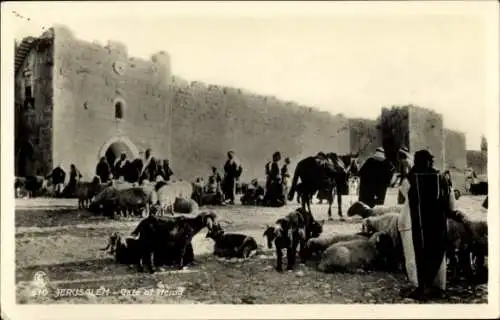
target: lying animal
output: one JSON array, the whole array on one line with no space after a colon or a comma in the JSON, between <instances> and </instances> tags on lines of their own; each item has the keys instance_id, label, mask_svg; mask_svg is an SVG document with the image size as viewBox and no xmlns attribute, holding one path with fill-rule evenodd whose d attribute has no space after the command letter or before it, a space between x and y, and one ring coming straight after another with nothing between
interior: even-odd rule
<instances>
[{"instance_id":1,"label":"lying animal","mask_svg":"<svg viewBox=\"0 0 500 320\"><path fill-rule=\"evenodd\" d=\"M377 232L367 239L360 239L335 243L326 249L323 253L320 261L318 265L318 269L323 272L347 271L348 272L358 269L364 269L368 270L377 268L383 265L384 257L392 246L392 240L388 234L381 232Z\"/></svg>"},{"instance_id":2,"label":"lying animal","mask_svg":"<svg viewBox=\"0 0 500 320\"><path fill-rule=\"evenodd\" d=\"M251 253L257 249L257 244L254 238L246 235L233 233L226 233L220 225L221 224L215 224L213 228L207 232L206 238L211 238L214 242L214 255L219 257L232 258L234 257L239 258L248 258L251 254Z\"/></svg>"},{"instance_id":3,"label":"lying animal","mask_svg":"<svg viewBox=\"0 0 500 320\"><path fill-rule=\"evenodd\" d=\"M304 259L319 259L324 251L330 246L338 242L345 241L364 239L369 238L369 234L360 233L355 234L335 234L328 237L320 238L312 238L307 241L304 251Z\"/></svg>"},{"instance_id":4,"label":"lying animal","mask_svg":"<svg viewBox=\"0 0 500 320\"><path fill-rule=\"evenodd\" d=\"M140 244L137 237L130 236L126 237L116 232L114 232L110 235L108 243L106 247L99 250L105 251L109 249L109 253L115 256L115 261L120 264L135 265L140 264L142 259Z\"/></svg>"},{"instance_id":5,"label":"lying animal","mask_svg":"<svg viewBox=\"0 0 500 320\"><path fill-rule=\"evenodd\" d=\"M268 247L270 250L274 241L276 250L277 260L276 270L281 273L282 269L282 261L283 259L282 250L286 248L287 254L287 269L292 270L295 264L297 247L300 245L300 249L299 253L302 261L305 262L304 253L305 244L310 238L317 237L322 233L323 229L324 220L320 221L314 220L312 214L302 208L299 208L284 217L277 220L274 226L267 226L264 235L267 239Z\"/></svg>"},{"instance_id":6,"label":"lying animal","mask_svg":"<svg viewBox=\"0 0 500 320\"><path fill-rule=\"evenodd\" d=\"M473 183L470 185L469 192L473 195L487 195L488 193L488 182L482 181L481 181L477 183Z\"/></svg>"},{"instance_id":7,"label":"lying animal","mask_svg":"<svg viewBox=\"0 0 500 320\"><path fill-rule=\"evenodd\" d=\"M392 249L387 256L387 266L389 270L398 270L402 271L404 268L404 255L401 238L398 227L398 221L399 215L395 213L389 213L379 216L365 218L362 223L362 232L369 234L372 234L378 232L384 232L390 237L392 244Z\"/></svg>"},{"instance_id":8,"label":"lying animal","mask_svg":"<svg viewBox=\"0 0 500 320\"><path fill-rule=\"evenodd\" d=\"M183 216L161 219L151 215L147 218L142 220L134 230L131 235L138 236L141 244L143 259L143 263L152 274L154 270L150 255L154 255L154 263L155 267L174 264L181 268L190 263L194 260L191 241L198 232L205 227L211 229L216 218L216 214L212 212L204 212L191 219ZM139 272L143 270L142 265L138 265Z\"/></svg>"},{"instance_id":9,"label":"lying animal","mask_svg":"<svg viewBox=\"0 0 500 320\"><path fill-rule=\"evenodd\" d=\"M400 211L400 207L394 207L376 206L372 208L360 201L356 201L348 210L347 215L350 217L357 215L362 217L364 219L369 217L380 216L389 213L395 213Z\"/></svg>"},{"instance_id":10,"label":"lying animal","mask_svg":"<svg viewBox=\"0 0 500 320\"><path fill-rule=\"evenodd\" d=\"M191 199L188 199L177 197L174 202L173 207L173 211L176 213L183 213L185 214L194 213L198 212L199 208L198 205L195 200Z\"/></svg>"}]
</instances>

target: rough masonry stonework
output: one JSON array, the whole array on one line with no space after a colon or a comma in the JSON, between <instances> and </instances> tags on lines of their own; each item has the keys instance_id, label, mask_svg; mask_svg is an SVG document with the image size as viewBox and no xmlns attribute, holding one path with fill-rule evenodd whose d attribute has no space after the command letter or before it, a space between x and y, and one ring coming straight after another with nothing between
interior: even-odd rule
<instances>
[{"instance_id":1,"label":"rough masonry stonework","mask_svg":"<svg viewBox=\"0 0 500 320\"><path fill-rule=\"evenodd\" d=\"M16 175L46 174L62 162L67 170L72 162L81 170L87 180L92 178L99 157L106 156L111 161L123 151L132 159L149 147L157 158L170 160L174 172L178 178L189 180L201 176L206 178L212 165L222 169L228 150L235 151L244 168L243 179L264 177L264 167L274 151L280 151L283 157L291 157L292 171L299 159L322 151L343 154L360 152L362 161L377 147L387 145L388 137L381 132L391 131L395 122L402 123L403 133L389 134L390 139L401 136L412 151L428 147L436 157L436 165L442 170L446 152L452 154L449 159L458 159L458 151L446 151L442 116L430 110L411 106L404 107L397 112L383 109L379 119L349 119L333 108L336 115L293 102L258 94L241 89L186 80L173 74L169 54L163 51L154 54L148 60L130 57L124 44L111 41L105 46L79 39L65 26L57 26L37 38L25 38L16 48L15 115L16 127ZM26 107L26 87L31 87L35 106ZM465 145L465 141L453 138L453 144L458 143ZM392 117L396 114L402 115L401 119Z\"/></svg>"}]
</instances>

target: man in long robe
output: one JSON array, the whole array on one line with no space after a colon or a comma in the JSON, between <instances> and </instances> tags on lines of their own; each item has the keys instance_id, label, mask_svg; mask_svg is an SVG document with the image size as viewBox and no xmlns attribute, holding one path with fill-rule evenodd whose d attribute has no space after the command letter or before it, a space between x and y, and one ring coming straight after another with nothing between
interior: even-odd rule
<instances>
[{"instance_id":1,"label":"man in long robe","mask_svg":"<svg viewBox=\"0 0 500 320\"><path fill-rule=\"evenodd\" d=\"M228 158L224 166L223 190L225 197L229 202L229 204L234 204L235 196L235 185L236 181L240 176L242 172L242 167L235 158L235 155L233 151L229 151L227 154Z\"/></svg>"},{"instance_id":2,"label":"man in long robe","mask_svg":"<svg viewBox=\"0 0 500 320\"><path fill-rule=\"evenodd\" d=\"M100 178L101 182L101 183L105 183L109 181L111 177L111 169L105 157L101 157L101 158L96 168L96 175Z\"/></svg>"},{"instance_id":3,"label":"man in long robe","mask_svg":"<svg viewBox=\"0 0 500 320\"><path fill-rule=\"evenodd\" d=\"M66 197L73 197L75 194L76 188L78 183L82 177L82 175L79 170L78 170L74 164L71 164L70 167L69 181L63 193L64 193Z\"/></svg>"},{"instance_id":4,"label":"man in long robe","mask_svg":"<svg viewBox=\"0 0 500 320\"><path fill-rule=\"evenodd\" d=\"M126 153L121 153L119 158L115 161L113 171L113 175L115 179L118 179L123 176L124 178L125 174L125 169L127 165L128 161L126 158Z\"/></svg>"},{"instance_id":5,"label":"man in long robe","mask_svg":"<svg viewBox=\"0 0 500 320\"><path fill-rule=\"evenodd\" d=\"M443 294L446 281L446 261L445 254L447 234L447 217L462 223L467 219L454 209L454 197L452 197L445 177L433 168L433 156L426 149L415 152L414 159L415 166L410 170L408 177L400 188L405 198L405 207L402 211L398 224L401 235L406 263L406 268L409 279L417 287L409 296L414 299L421 300L426 298L435 284L438 288L437 293ZM463 226L470 232L466 224Z\"/></svg>"},{"instance_id":6,"label":"man in long robe","mask_svg":"<svg viewBox=\"0 0 500 320\"><path fill-rule=\"evenodd\" d=\"M269 204L272 204L283 200L282 197L283 192L282 191L281 179L279 162L281 159L281 152L277 151L273 153L272 162L268 162L266 165L267 180L266 183L266 193L264 197L264 201Z\"/></svg>"},{"instance_id":7,"label":"man in long robe","mask_svg":"<svg viewBox=\"0 0 500 320\"><path fill-rule=\"evenodd\" d=\"M400 186L405 178L407 177L413 165L408 148L404 147L402 147L399 151L399 181L398 186ZM404 198L401 192L401 191L398 192L398 196L397 203L399 204L403 204L404 202Z\"/></svg>"},{"instance_id":8,"label":"man in long robe","mask_svg":"<svg viewBox=\"0 0 500 320\"><path fill-rule=\"evenodd\" d=\"M151 181L155 181L156 175L156 164L157 164L156 160L154 156L152 156L152 151L149 147L145 152L145 156L144 163L140 178L140 184L142 184L142 181L145 180Z\"/></svg>"},{"instance_id":9,"label":"man in long robe","mask_svg":"<svg viewBox=\"0 0 500 320\"><path fill-rule=\"evenodd\" d=\"M359 172L359 198L358 200L373 208L376 204L384 204L386 192L392 178L393 168L385 156L385 152L383 148L379 147L371 157L367 159L360 169Z\"/></svg>"},{"instance_id":10,"label":"man in long robe","mask_svg":"<svg viewBox=\"0 0 500 320\"><path fill-rule=\"evenodd\" d=\"M290 187L291 174L290 173L289 166L291 162L289 157L284 158L284 165L281 167L280 172L282 179L283 190L285 195L289 193L288 192ZM285 204L286 202L286 196L285 198Z\"/></svg>"},{"instance_id":11,"label":"man in long robe","mask_svg":"<svg viewBox=\"0 0 500 320\"><path fill-rule=\"evenodd\" d=\"M170 166L170 163L168 159L164 159L163 162L162 168L162 172L164 180L168 182L174 174Z\"/></svg>"}]
</instances>

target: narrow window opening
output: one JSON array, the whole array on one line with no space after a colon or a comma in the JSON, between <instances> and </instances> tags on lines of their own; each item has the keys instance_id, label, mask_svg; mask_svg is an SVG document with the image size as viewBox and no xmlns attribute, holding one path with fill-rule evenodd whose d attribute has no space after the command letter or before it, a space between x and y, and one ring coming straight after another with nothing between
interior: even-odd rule
<instances>
[{"instance_id":1,"label":"narrow window opening","mask_svg":"<svg viewBox=\"0 0 500 320\"><path fill-rule=\"evenodd\" d=\"M34 109L34 99L32 93L32 87L30 86L25 86L25 95L24 104L25 110L32 109Z\"/></svg>"},{"instance_id":2,"label":"narrow window opening","mask_svg":"<svg viewBox=\"0 0 500 320\"><path fill-rule=\"evenodd\" d=\"M32 98L32 87L30 86L26 86L25 89L25 99L29 99Z\"/></svg>"},{"instance_id":3,"label":"narrow window opening","mask_svg":"<svg viewBox=\"0 0 500 320\"><path fill-rule=\"evenodd\" d=\"M115 103L115 118L118 119L123 119L123 103L119 101Z\"/></svg>"}]
</instances>

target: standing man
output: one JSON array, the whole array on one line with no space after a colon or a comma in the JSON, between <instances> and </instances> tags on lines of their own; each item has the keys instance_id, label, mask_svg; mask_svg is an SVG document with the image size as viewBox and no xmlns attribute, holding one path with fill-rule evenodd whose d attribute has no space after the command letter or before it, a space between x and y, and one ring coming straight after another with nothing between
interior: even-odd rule
<instances>
[{"instance_id":1,"label":"standing man","mask_svg":"<svg viewBox=\"0 0 500 320\"><path fill-rule=\"evenodd\" d=\"M101 182L102 183L106 183L110 180L111 176L111 169L105 157L101 157L101 158L96 168L96 175L100 178Z\"/></svg>"},{"instance_id":2,"label":"standing man","mask_svg":"<svg viewBox=\"0 0 500 320\"><path fill-rule=\"evenodd\" d=\"M399 151L399 179L398 186L402 186L401 185L403 181L408 175L413 165L408 148L404 147L402 147ZM399 204L403 204L404 202L404 197L401 192L401 191L398 192L398 196L397 203Z\"/></svg>"},{"instance_id":3,"label":"standing man","mask_svg":"<svg viewBox=\"0 0 500 320\"><path fill-rule=\"evenodd\" d=\"M66 187L65 192L64 192L67 197L73 197L75 194L77 183L82 178L82 174L80 172L73 163L70 166L70 172L68 185Z\"/></svg>"},{"instance_id":4,"label":"standing man","mask_svg":"<svg viewBox=\"0 0 500 320\"><path fill-rule=\"evenodd\" d=\"M120 156L120 158L115 161L113 173L113 177L114 175L115 179L119 179L120 177L125 175L125 169L128 162L127 158L126 160L126 155L125 153L121 153Z\"/></svg>"},{"instance_id":5,"label":"standing man","mask_svg":"<svg viewBox=\"0 0 500 320\"><path fill-rule=\"evenodd\" d=\"M373 208L376 204L384 204L386 192L391 180L393 171L393 166L386 160L384 148L378 147L373 155L365 161L359 172L359 176L360 180L359 185L359 196L358 200Z\"/></svg>"},{"instance_id":6,"label":"standing man","mask_svg":"<svg viewBox=\"0 0 500 320\"><path fill-rule=\"evenodd\" d=\"M438 286L437 294L443 294L445 289L446 275L446 260L445 253L447 237L447 217L462 223L467 232L471 232L464 216L454 209L454 199L451 195L446 178L433 168L433 156L428 150L420 150L414 154L414 165L401 187L403 194L407 200L401 214L398 226L401 233L407 272L410 279L417 287L409 296L414 299L422 300L428 297L434 284Z\"/></svg>"},{"instance_id":7,"label":"standing man","mask_svg":"<svg viewBox=\"0 0 500 320\"><path fill-rule=\"evenodd\" d=\"M289 189L290 185L290 180L291 176L289 168L289 166L291 162L289 157L286 157L284 160L284 164L281 169L282 184L283 186L284 193L285 195L288 194ZM286 201L286 196L285 198L285 203Z\"/></svg>"},{"instance_id":8,"label":"standing man","mask_svg":"<svg viewBox=\"0 0 500 320\"><path fill-rule=\"evenodd\" d=\"M169 160L168 159L164 159L163 161L163 165L162 167L164 176L164 180L168 182L170 179L174 174L170 166Z\"/></svg>"},{"instance_id":9,"label":"standing man","mask_svg":"<svg viewBox=\"0 0 500 320\"><path fill-rule=\"evenodd\" d=\"M278 150L272 154L272 162L268 162L266 165L267 178L266 187L266 193L264 197L265 202L269 203L273 203L279 201L280 195L280 189L281 182L279 161L281 160L281 154Z\"/></svg>"},{"instance_id":10,"label":"standing man","mask_svg":"<svg viewBox=\"0 0 500 320\"><path fill-rule=\"evenodd\" d=\"M143 180L154 181L156 177L156 159L152 156L152 152L151 148L148 148L145 152L145 159L142 173L141 174L140 183L141 185Z\"/></svg>"},{"instance_id":11,"label":"standing man","mask_svg":"<svg viewBox=\"0 0 500 320\"><path fill-rule=\"evenodd\" d=\"M229 204L234 204L235 194L235 185L236 181L240 176L242 172L242 166L236 161L234 151L229 151L227 154L227 160L224 166L223 191L226 199L228 200Z\"/></svg>"}]
</instances>

